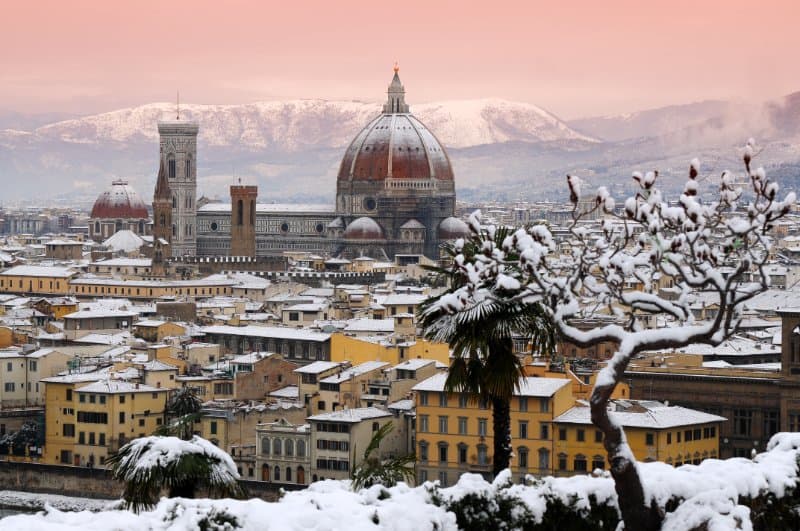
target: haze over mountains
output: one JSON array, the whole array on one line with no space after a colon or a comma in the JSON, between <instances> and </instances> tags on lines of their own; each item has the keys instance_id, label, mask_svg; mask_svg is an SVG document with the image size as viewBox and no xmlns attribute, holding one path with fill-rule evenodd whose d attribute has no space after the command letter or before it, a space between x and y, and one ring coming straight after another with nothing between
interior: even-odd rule
<instances>
[{"instance_id":1,"label":"haze over mountains","mask_svg":"<svg viewBox=\"0 0 800 531\"><path fill-rule=\"evenodd\" d=\"M563 179L565 172L576 172L592 183L624 187L633 169L658 169L668 177L684 175L689 160L698 155L708 173L718 173L724 168L739 169L737 148L749 137L755 137L763 148L758 161L793 188L800 164L800 92L777 101L748 104L712 101L673 106L623 115L564 121L535 105L496 99L463 100L412 105L412 112L437 135L452 157L460 199L564 198ZM201 124L198 173L200 194L224 197L234 175L259 184L261 200L289 201L294 200L332 201L339 161L349 141L380 109L380 104L348 101L295 100L233 105L181 105L181 118L197 120ZM157 120L175 118L175 104L155 103L77 118L0 113L0 173L5 183L15 183L4 191L4 201L27 198L45 198L60 195L93 197L115 178L126 178L146 199L150 195L157 171L158 149Z\"/></svg>"}]
</instances>

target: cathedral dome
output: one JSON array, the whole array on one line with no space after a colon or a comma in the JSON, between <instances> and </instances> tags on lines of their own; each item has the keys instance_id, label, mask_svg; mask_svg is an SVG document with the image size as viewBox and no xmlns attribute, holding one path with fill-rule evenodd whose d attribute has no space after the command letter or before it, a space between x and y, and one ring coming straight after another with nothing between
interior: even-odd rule
<instances>
[{"instance_id":1,"label":"cathedral dome","mask_svg":"<svg viewBox=\"0 0 800 531\"><path fill-rule=\"evenodd\" d=\"M367 217L361 217L356 219L348 225L344 233L344 239L359 239L370 240L383 239L383 230L377 222L371 218Z\"/></svg>"},{"instance_id":2,"label":"cathedral dome","mask_svg":"<svg viewBox=\"0 0 800 531\"><path fill-rule=\"evenodd\" d=\"M453 181L453 172L447 153L433 133L409 112L409 108L404 99L405 92L395 67L395 74L388 91L388 100L383 109L383 113L374 119L356 136L347 149L343 158L338 175L338 181L382 181L388 179L417 179L422 180L433 179Z\"/></svg>"},{"instance_id":3,"label":"cathedral dome","mask_svg":"<svg viewBox=\"0 0 800 531\"><path fill-rule=\"evenodd\" d=\"M447 217L439 225L438 231L440 240L452 240L467 236L469 233L469 228L465 222L460 219L453 217Z\"/></svg>"},{"instance_id":4,"label":"cathedral dome","mask_svg":"<svg viewBox=\"0 0 800 531\"><path fill-rule=\"evenodd\" d=\"M102 193L96 200L92 209L90 217L96 219L144 219L148 218L148 214L146 205L131 186L125 180L117 180L112 182L111 187Z\"/></svg>"}]
</instances>

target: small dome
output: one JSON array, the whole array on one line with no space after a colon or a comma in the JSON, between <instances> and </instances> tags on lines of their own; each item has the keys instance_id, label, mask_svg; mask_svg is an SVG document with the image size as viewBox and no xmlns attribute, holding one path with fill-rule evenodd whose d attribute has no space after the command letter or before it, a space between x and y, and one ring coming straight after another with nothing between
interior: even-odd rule
<instances>
[{"instance_id":1,"label":"small dome","mask_svg":"<svg viewBox=\"0 0 800 531\"><path fill-rule=\"evenodd\" d=\"M377 222L371 218L367 217L359 217L348 225L345 231L344 236L345 239L364 239L368 240L383 239L383 230Z\"/></svg>"},{"instance_id":2,"label":"small dome","mask_svg":"<svg viewBox=\"0 0 800 531\"><path fill-rule=\"evenodd\" d=\"M451 240L467 236L469 233L469 228L465 222L455 217L447 217L439 225L439 238L443 240Z\"/></svg>"},{"instance_id":3,"label":"small dome","mask_svg":"<svg viewBox=\"0 0 800 531\"><path fill-rule=\"evenodd\" d=\"M415 219L411 219L407 221L399 228L404 229L425 229L425 226L421 223Z\"/></svg>"},{"instance_id":4,"label":"small dome","mask_svg":"<svg viewBox=\"0 0 800 531\"><path fill-rule=\"evenodd\" d=\"M107 190L100 194L93 206L90 217L104 219L147 219L148 215L147 208L145 204L132 187L124 180L112 181L111 187Z\"/></svg>"}]
</instances>

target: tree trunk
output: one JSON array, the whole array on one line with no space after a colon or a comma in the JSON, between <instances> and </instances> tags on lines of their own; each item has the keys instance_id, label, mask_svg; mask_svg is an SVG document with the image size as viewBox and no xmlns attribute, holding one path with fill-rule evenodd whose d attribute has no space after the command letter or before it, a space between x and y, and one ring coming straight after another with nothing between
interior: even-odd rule
<instances>
[{"instance_id":1,"label":"tree trunk","mask_svg":"<svg viewBox=\"0 0 800 531\"><path fill-rule=\"evenodd\" d=\"M509 467L511 454L510 419L510 404L508 400L493 397L492 402L493 428L493 475L496 477L500 472Z\"/></svg>"},{"instance_id":2,"label":"tree trunk","mask_svg":"<svg viewBox=\"0 0 800 531\"><path fill-rule=\"evenodd\" d=\"M614 478L619 507L626 530L647 531L659 531L664 517L654 500L647 504L642 483L633 454L624 437L623 430L609 417L608 404L611 396L627 365L627 361L615 367L615 382L603 385L595 386L590 399L592 423L604 433L604 446L607 452L611 473Z\"/></svg>"},{"instance_id":3,"label":"tree trunk","mask_svg":"<svg viewBox=\"0 0 800 531\"><path fill-rule=\"evenodd\" d=\"M191 499L195 498L195 485L190 483L184 483L186 484L177 485L169 490L169 498L187 498Z\"/></svg>"}]
</instances>

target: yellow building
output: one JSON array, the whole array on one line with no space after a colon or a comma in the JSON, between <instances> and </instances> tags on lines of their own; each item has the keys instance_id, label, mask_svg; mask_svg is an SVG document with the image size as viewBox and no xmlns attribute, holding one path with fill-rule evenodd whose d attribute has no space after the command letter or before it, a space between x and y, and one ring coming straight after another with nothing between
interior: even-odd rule
<instances>
[{"instance_id":1,"label":"yellow building","mask_svg":"<svg viewBox=\"0 0 800 531\"><path fill-rule=\"evenodd\" d=\"M45 445L44 462L54 464L71 464L77 466L103 466L108 455L132 439L152 434L162 422L168 390L123 381L109 380L97 381L98 375L86 375L79 374L44 379L45 387Z\"/></svg>"},{"instance_id":2,"label":"yellow building","mask_svg":"<svg viewBox=\"0 0 800 531\"><path fill-rule=\"evenodd\" d=\"M607 468L602 435L591 423L589 408L582 401L576 404L570 378L525 377L510 404L511 435L514 454L510 466L515 479L521 480L527 475L569 475ZM442 372L415 386L417 481L438 480L444 485L454 484L462 473L471 472L490 475L492 467L493 433L491 405L469 401L464 393L444 393L446 374ZM615 420L624 427L629 444L637 459L643 461L660 461L674 465L699 462L706 458L718 457L719 427L725 418L694 410L648 401L612 400Z\"/></svg>"},{"instance_id":3,"label":"yellow building","mask_svg":"<svg viewBox=\"0 0 800 531\"><path fill-rule=\"evenodd\" d=\"M453 485L462 473L469 472L490 475L492 467L493 431L491 404L470 401L465 393L444 393L446 373L441 373L425 380L413 388L416 393L416 435L417 481L438 480L444 485ZM553 470L553 420L571 408L574 403L569 380L562 378L547 378L525 377L510 404L511 432L515 456L511 464L512 474L521 479L526 474L547 475Z\"/></svg>"},{"instance_id":4,"label":"yellow building","mask_svg":"<svg viewBox=\"0 0 800 531\"><path fill-rule=\"evenodd\" d=\"M149 342L160 342L169 337L178 337L186 335L187 331L186 327L170 321L154 320L140 320L134 324L134 335Z\"/></svg>"},{"instance_id":5,"label":"yellow building","mask_svg":"<svg viewBox=\"0 0 800 531\"><path fill-rule=\"evenodd\" d=\"M69 292L79 297L123 296L134 299L153 299L163 297L194 297L231 296L235 281L229 279L211 278L192 280L125 280L109 278L73 278L69 284Z\"/></svg>"},{"instance_id":6,"label":"yellow building","mask_svg":"<svg viewBox=\"0 0 800 531\"><path fill-rule=\"evenodd\" d=\"M678 406L670 406L654 401L615 400L609 405L614 420L624 428L628 443L637 460L646 462L659 461L676 466L688 463L697 464L705 458L717 458L719 447L719 426L726 418ZM556 417L554 424L554 435L555 469L553 473L557 475L567 475L590 472L596 468L607 469L602 433L591 424L590 408L583 403Z\"/></svg>"},{"instance_id":7,"label":"yellow building","mask_svg":"<svg viewBox=\"0 0 800 531\"><path fill-rule=\"evenodd\" d=\"M449 365L449 346L445 343L437 343L419 339L394 343L389 338L373 339L351 337L341 333L336 333L331 336L330 343L330 360L338 362L350 361L353 365L372 361L383 361L395 365L411 359L432 359Z\"/></svg>"},{"instance_id":8,"label":"yellow building","mask_svg":"<svg viewBox=\"0 0 800 531\"><path fill-rule=\"evenodd\" d=\"M67 295L70 291L69 281L78 274L75 270L63 267L21 265L10 268L0 273L0 293L7 293L35 295Z\"/></svg>"}]
</instances>

